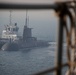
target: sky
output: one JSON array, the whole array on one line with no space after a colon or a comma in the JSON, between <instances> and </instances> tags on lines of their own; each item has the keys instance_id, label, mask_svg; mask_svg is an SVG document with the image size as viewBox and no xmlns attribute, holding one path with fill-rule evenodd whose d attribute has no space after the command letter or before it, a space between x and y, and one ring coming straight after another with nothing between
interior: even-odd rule
<instances>
[{"instance_id":1,"label":"sky","mask_svg":"<svg viewBox=\"0 0 76 75\"><path fill-rule=\"evenodd\" d=\"M48 3L54 1L52 0L0 0L2 2L6 2L19 3Z\"/></svg>"},{"instance_id":2,"label":"sky","mask_svg":"<svg viewBox=\"0 0 76 75\"><path fill-rule=\"evenodd\" d=\"M29 22L28 28L29 27L33 28L32 32L33 36L43 39L48 39L52 41L52 40L56 40L57 33L58 23L58 19L55 13L55 11L51 10L28 10ZM12 10L12 24L17 23L19 27L19 34L22 35L24 24L25 26L26 11L27 10ZM10 24L9 23L9 21L10 17L9 19L10 11L11 10L0 10L0 33L1 35L3 28L4 30L4 25ZM55 1L59 1L57 0L0 0L0 2L5 2L9 3L7 2L18 3L47 3L45 4L50 3L54 3Z\"/></svg>"},{"instance_id":3,"label":"sky","mask_svg":"<svg viewBox=\"0 0 76 75\"><path fill-rule=\"evenodd\" d=\"M59 1L69 1L67 0L0 0L0 2L5 2L18 3L53 3ZM72 0L68 0L70 1Z\"/></svg>"}]
</instances>

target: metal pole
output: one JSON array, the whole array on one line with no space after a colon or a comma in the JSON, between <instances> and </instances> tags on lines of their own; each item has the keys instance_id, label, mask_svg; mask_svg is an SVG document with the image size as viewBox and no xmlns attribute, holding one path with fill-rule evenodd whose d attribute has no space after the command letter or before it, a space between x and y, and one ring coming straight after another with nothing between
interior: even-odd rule
<instances>
[{"instance_id":1,"label":"metal pole","mask_svg":"<svg viewBox=\"0 0 76 75\"><path fill-rule=\"evenodd\" d=\"M75 22L75 46L76 44L76 5L75 0L74 1L75 5L74 9L75 15L74 24Z\"/></svg>"},{"instance_id":2,"label":"metal pole","mask_svg":"<svg viewBox=\"0 0 76 75\"><path fill-rule=\"evenodd\" d=\"M14 3L16 4L10 3L0 3L0 9L57 9L58 8L58 4L18 4ZM67 6L70 8L75 8L73 6L69 5Z\"/></svg>"},{"instance_id":3,"label":"metal pole","mask_svg":"<svg viewBox=\"0 0 76 75\"><path fill-rule=\"evenodd\" d=\"M56 9L57 7L57 5L55 4L19 4L7 3L0 3L0 9Z\"/></svg>"},{"instance_id":4,"label":"metal pole","mask_svg":"<svg viewBox=\"0 0 76 75\"><path fill-rule=\"evenodd\" d=\"M63 36L63 23L64 25L63 17L60 16L59 21L59 25L58 38L58 44L57 48L58 46L57 50L57 54L56 65L58 68L56 71L56 75L61 75L61 70L62 58L62 53L63 47L62 49Z\"/></svg>"}]
</instances>

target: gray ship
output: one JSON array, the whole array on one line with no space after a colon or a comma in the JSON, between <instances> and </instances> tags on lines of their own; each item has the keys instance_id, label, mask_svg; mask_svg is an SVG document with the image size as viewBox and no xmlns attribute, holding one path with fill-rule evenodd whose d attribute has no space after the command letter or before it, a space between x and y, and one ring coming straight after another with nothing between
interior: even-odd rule
<instances>
[{"instance_id":1,"label":"gray ship","mask_svg":"<svg viewBox=\"0 0 76 75\"><path fill-rule=\"evenodd\" d=\"M10 14L10 24L5 26L5 28L2 32L2 37L0 39L0 50L9 51L15 51L25 49L23 50L28 49L34 48L38 47L36 48L49 46L49 43L46 41L41 40L37 40L37 38L36 37L32 37L32 28L30 28L28 27L27 18L27 11L26 14L26 20L23 31L23 35L21 38L18 34L19 27L18 27L16 22L13 26L11 23L11 11Z\"/></svg>"}]
</instances>

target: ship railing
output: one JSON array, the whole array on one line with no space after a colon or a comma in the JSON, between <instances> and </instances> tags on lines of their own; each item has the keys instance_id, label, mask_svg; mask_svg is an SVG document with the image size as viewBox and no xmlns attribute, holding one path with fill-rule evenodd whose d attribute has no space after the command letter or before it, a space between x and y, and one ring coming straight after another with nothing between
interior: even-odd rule
<instances>
[{"instance_id":1,"label":"ship railing","mask_svg":"<svg viewBox=\"0 0 76 75\"><path fill-rule=\"evenodd\" d=\"M40 10L44 9L48 10L46 9L51 9L55 11L57 14L59 18L59 23L58 27L59 25L58 34L57 51L56 55L57 53L56 58L56 66L52 68L45 70L31 75L42 75L53 72L55 71L55 75L62 75L62 74L61 72L63 67L69 67L69 72L70 74L68 75L70 75L72 71L73 71L76 66L76 64L74 58L75 58L74 55L76 48L75 44L76 46L76 28L75 30L76 26L75 23L76 25L75 19L76 21L76 13L75 13L76 11L76 4L75 6L76 1L68 1L64 2L57 2L53 4L20 4L6 3L0 3L0 9L12 9L23 10L27 9L31 10L33 9L37 10L42 9ZM67 44L67 48L66 51L67 49L67 54L68 62L67 62L64 64L62 64L62 60L63 46L63 34L65 30L66 32L66 40L67 38L66 42ZM70 32L69 30L66 22L68 21L66 19L67 17L68 16L70 20L70 25L69 23L70 28ZM71 49L73 56L73 60L70 53L70 52ZM75 14L75 17L72 15L72 12ZM70 9L73 9L74 11L71 12Z\"/></svg>"}]
</instances>

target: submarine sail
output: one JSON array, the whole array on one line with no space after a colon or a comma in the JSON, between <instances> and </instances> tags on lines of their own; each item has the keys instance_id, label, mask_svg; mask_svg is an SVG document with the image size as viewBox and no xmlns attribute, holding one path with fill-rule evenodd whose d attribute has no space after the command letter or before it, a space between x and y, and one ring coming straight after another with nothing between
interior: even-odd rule
<instances>
[{"instance_id":1,"label":"submarine sail","mask_svg":"<svg viewBox=\"0 0 76 75\"><path fill-rule=\"evenodd\" d=\"M28 25L27 21L28 17L27 19L27 10L26 13L26 19L23 31L23 41L28 41L29 38L32 38L32 30L31 32L32 28L28 28L28 27L27 23Z\"/></svg>"}]
</instances>

